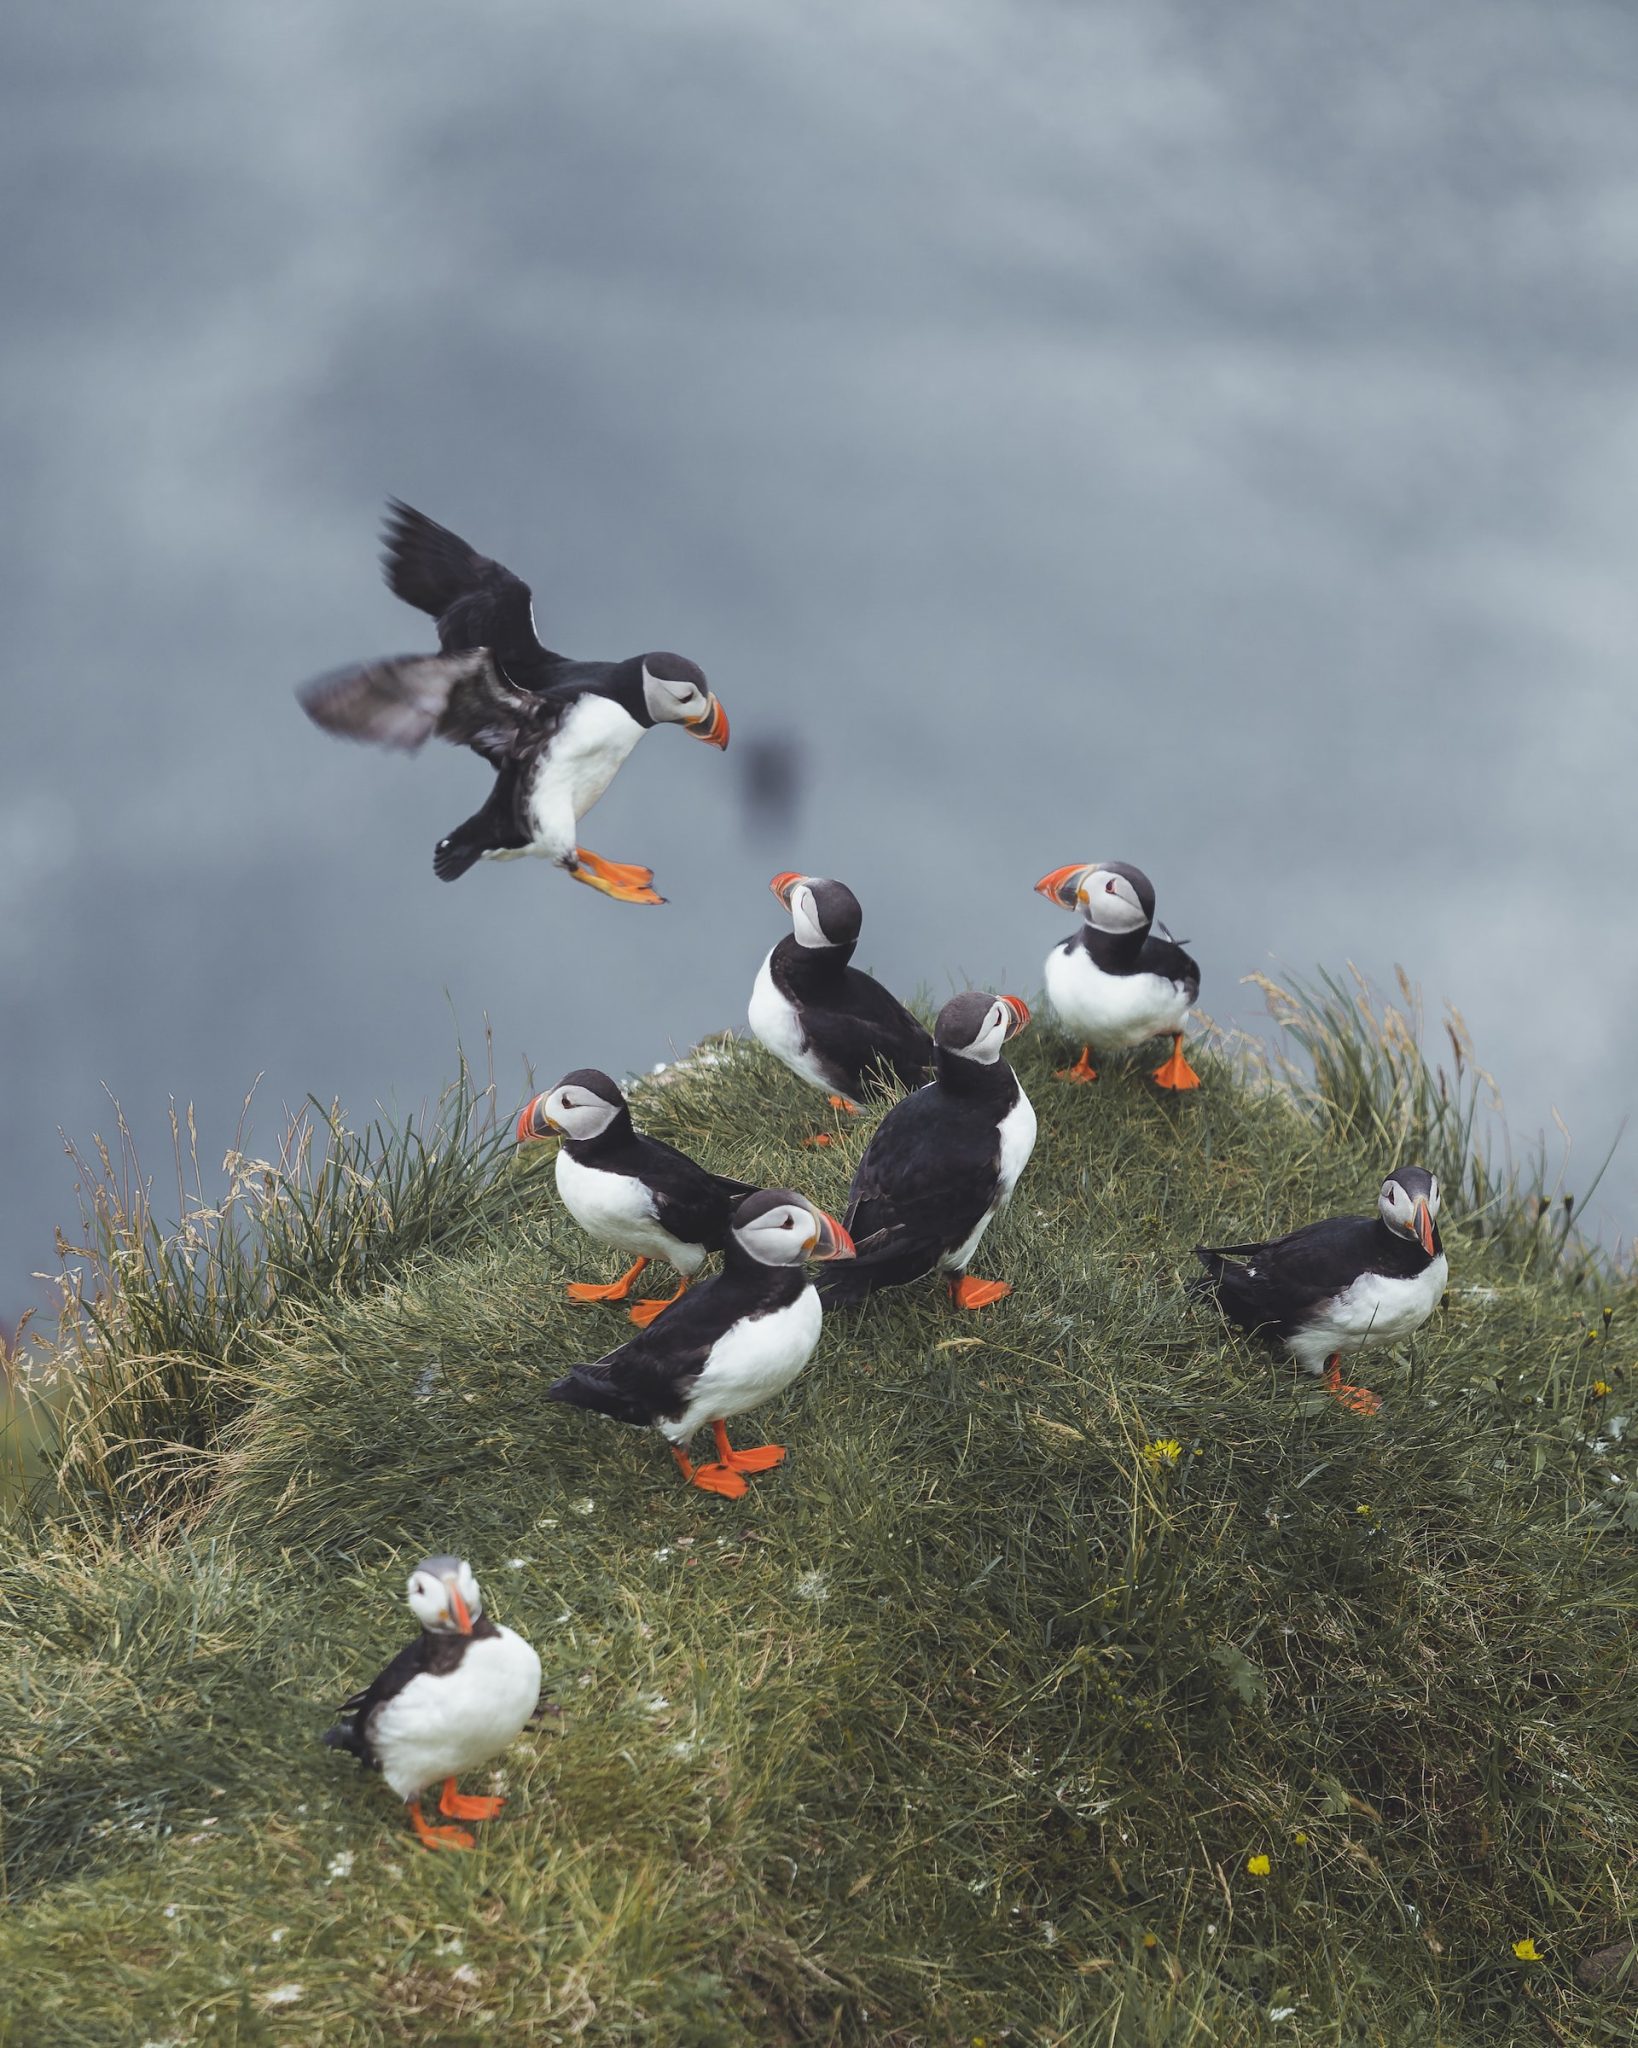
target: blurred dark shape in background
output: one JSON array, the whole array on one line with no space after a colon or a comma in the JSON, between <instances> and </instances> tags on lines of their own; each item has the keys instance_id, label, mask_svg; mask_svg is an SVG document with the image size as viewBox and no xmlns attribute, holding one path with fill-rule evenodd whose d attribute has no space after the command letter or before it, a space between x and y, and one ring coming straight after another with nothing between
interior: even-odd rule
<instances>
[{"instance_id":1,"label":"blurred dark shape in background","mask_svg":"<svg viewBox=\"0 0 1638 2048\"><path fill-rule=\"evenodd\" d=\"M804 777L804 754L801 740L792 732L759 736L744 743L740 753L741 785L744 803L744 819L748 836L764 839L787 836L797 821Z\"/></svg>"}]
</instances>

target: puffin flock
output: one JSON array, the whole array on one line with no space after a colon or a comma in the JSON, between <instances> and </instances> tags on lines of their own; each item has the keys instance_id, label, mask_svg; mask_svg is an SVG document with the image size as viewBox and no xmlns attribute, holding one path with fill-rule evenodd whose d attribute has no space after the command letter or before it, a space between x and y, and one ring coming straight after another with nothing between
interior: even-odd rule
<instances>
[{"instance_id":1,"label":"puffin flock","mask_svg":"<svg viewBox=\"0 0 1638 2048\"><path fill-rule=\"evenodd\" d=\"M577 1068L522 1108L518 1143L556 1140L556 1191L587 1237L632 1261L614 1283L567 1282L570 1299L623 1305L638 1334L552 1383L545 1398L661 1434L686 1484L733 1499L787 1455L777 1443L732 1447L727 1426L789 1387L817 1349L825 1310L940 1275L955 1309L978 1312L1012 1291L969 1270L990 1225L1006 1208L1036 1146L1037 1115L1002 1051L1031 1018L1019 997L969 989L944 1004L931 1030L852 961L863 917L854 891L837 879L783 871L770 884L792 924L758 969L747 1011L753 1036L842 1115L886 1106L854 1173L841 1221L792 1188L765 1188L708 1171L675 1147L637 1131L619 1083L597 1068ZM434 735L480 754L496 777L483 806L436 843L433 873L453 882L481 860L540 855L619 903L661 904L650 868L605 859L579 843L580 824L648 728L668 723L725 750L729 719L697 663L671 652L587 662L542 647L526 583L411 506L390 502L383 570L393 592L436 620L439 650L354 664L304 684L297 697L315 724L344 737L412 751ZM440 1553L415 1567L406 1594L421 1633L343 1707L323 1740L385 1776L427 1848L471 1849L475 1837L457 1822L493 1819L502 1800L459 1793L457 1779L498 1755L538 1711L542 1668L533 1648L489 1617L469 1562ZM1436 1177L1406 1164L1382 1181L1374 1215L1325 1218L1266 1242L1196 1247L1203 1272L1190 1285L1244 1331L1272 1341L1356 1414L1376 1414L1379 1397L1342 1377L1343 1354L1403 1340L1427 1321L1447 1287ZM1182 1050L1200 967L1157 921L1154 885L1138 866L1106 860L1059 867L1034 886L1077 925L1045 958L1046 1005L1076 1057L1056 1077L1069 1086L1097 1081L1094 1056L1170 1039L1153 1084L1171 1092L1202 1085ZM670 1295L631 1296L652 1263L676 1275ZM708 1424L716 1457L696 1463L691 1448ZM421 1796L437 1784L442 1824L426 1820Z\"/></svg>"}]
</instances>

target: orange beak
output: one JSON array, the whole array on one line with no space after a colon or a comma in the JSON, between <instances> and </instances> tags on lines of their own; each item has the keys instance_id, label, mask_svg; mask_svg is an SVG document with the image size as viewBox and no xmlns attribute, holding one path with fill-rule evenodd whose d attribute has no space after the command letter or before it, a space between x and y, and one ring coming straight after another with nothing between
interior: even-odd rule
<instances>
[{"instance_id":1,"label":"orange beak","mask_svg":"<svg viewBox=\"0 0 1638 2048\"><path fill-rule=\"evenodd\" d=\"M1022 999L1014 995L1006 994L998 999L1009 1008L1013 1017L1013 1023L1006 1035L1009 1040L1016 1035L1029 1023L1031 1013Z\"/></svg>"},{"instance_id":2,"label":"orange beak","mask_svg":"<svg viewBox=\"0 0 1638 2048\"><path fill-rule=\"evenodd\" d=\"M821 1261L855 1256L855 1245L848 1231L834 1218L824 1211L815 1211L819 1227L809 1255L812 1259Z\"/></svg>"},{"instance_id":3,"label":"orange beak","mask_svg":"<svg viewBox=\"0 0 1638 2048\"><path fill-rule=\"evenodd\" d=\"M772 892L785 908L789 908L790 893L794 886L804 879L803 875L794 871L783 871L772 878L769 885Z\"/></svg>"},{"instance_id":4,"label":"orange beak","mask_svg":"<svg viewBox=\"0 0 1638 2048\"><path fill-rule=\"evenodd\" d=\"M1080 900L1081 881L1093 870L1086 864L1077 864L1060 868L1043 877L1034 886L1036 892L1068 909L1076 909Z\"/></svg>"},{"instance_id":5,"label":"orange beak","mask_svg":"<svg viewBox=\"0 0 1638 2048\"><path fill-rule=\"evenodd\" d=\"M1417 1238L1425 1252L1431 1259L1435 1254L1433 1226L1427 1202L1419 1201L1415 1204L1414 1225Z\"/></svg>"},{"instance_id":6,"label":"orange beak","mask_svg":"<svg viewBox=\"0 0 1638 2048\"><path fill-rule=\"evenodd\" d=\"M452 1580L445 1580L446 1588L448 1593L451 1611L459 1632L464 1635L469 1635L474 1631L470 1612L458 1587Z\"/></svg>"},{"instance_id":7,"label":"orange beak","mask_svg":"<svg viewBox=\"0 0 1638 2048\"><path fill-rule=\"evenodd\" d=\"M688 721L685 728L696 737L725 751L729 743L730 729L727 715L719 699L712 692L708 697L708 709L700 718Z\"/></svg>"},{"instance_id":8,"label":"orange beak","mask_svg":"<svg viewBox=\"0 0 1638 2048\"><path fill-rule=\"evenodd\" d=\"M546 1095L541 1093L525 1105L518 1118L516 1137L519 1145L545 1138L558 1132L559 1128L544 1110Z\"/></svg>"}]
</instances>

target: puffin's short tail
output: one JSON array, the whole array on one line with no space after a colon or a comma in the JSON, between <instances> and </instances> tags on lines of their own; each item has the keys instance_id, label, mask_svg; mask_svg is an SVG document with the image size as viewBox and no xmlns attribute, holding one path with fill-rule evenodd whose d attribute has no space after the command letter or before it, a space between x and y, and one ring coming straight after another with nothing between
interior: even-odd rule
<instances>
[{"instance_id":1,"label":"puffin's short tail","mask_svg":"<svg viewBox=\"0 0 1638 2048\"><path fill-rule=\"evenodd\" d=\"M351 1719L344 1719L325 1731L321 1738L325 1746L343 1750L357 1757L361 1765L368 1765L369 1759L359 1737L356 1722Z\"/></svg>"},{"instance_id":2,"label":"puffin's short tail","mask_svg":"<svg viewBox=\"0 0 1638 2048\"><path fill-rule=\"evenodd\" d=\"M879 1289L907 1285L932 1273L940 1257L937 1247L901 1241L872 1248L868 1240L854 1258L827 1263L816 1278L816 1285L826 1308L838 1307L860 1302Z\"/></svg>"}]
</instances>

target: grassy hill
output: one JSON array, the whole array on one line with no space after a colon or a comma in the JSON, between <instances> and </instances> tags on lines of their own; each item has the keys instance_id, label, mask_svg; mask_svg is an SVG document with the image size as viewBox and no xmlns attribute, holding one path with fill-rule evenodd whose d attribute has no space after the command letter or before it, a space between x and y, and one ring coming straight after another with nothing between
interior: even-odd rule
<instances>
[{"instance_id":1,"label":"grassy hill","mask_svg":"<svg viewBox=\"0 0 1638 2048\"><path fill-rule=\"evenodd\" d=\"M1566 1208L1501 1176L1479 1146L1479 1083L1458 1034L1444 1074L1425 1064L1405 1019L1336 988L1277 1000L1306 1081L1269 1074L1242 1047L1194 1052L1207 1086L1171 1100L1115 1059L1096 1088L1062 1087L1038 1026L1011 1048L1042 1119L1037 1157L978 1268L1016 1284L999 1308L961 1317L929 1285L832 1318L810 1371L760 1423L792 1456L734 1504L682 1487L660 1440L544 1404L545 1380L624 1335L616 1311L566 1304L561 1281L613 1272L557 1208L547 1153L513 1155L510 1111L464 1081L424 1131L346 1133L333 1118L162 1235L126 1160L90 1164L86 1256L70 1263L52 1487L12 1506L0 1576L0 2040L36 2047L186 2043L1119 2044L1629 2042L1638 1999L1617 1964L1632 1936L1638 1806L1638 1486L1630 1437L1638 1291L1579 1247ZM472 1558L492 1609L537 1644L559 1709L505 1759L509 1807L466 1858L419 1851L386 1790L316 1742L334 1704L408 1635L401 1582L422 1553L447 1546ZM1370 1205L1383 1170L1417 1156L1441 1173L1452 1292L1412 1354L1372 1358L1384 1415L1356 1418L1184 1298L1192 1244ZM755 1048L727 1044L638 1091L638 1120L726 1170L803 1187L838 1211L866 1126L803 1150L816 1099Z\"/></svg>"}]
</instances>

